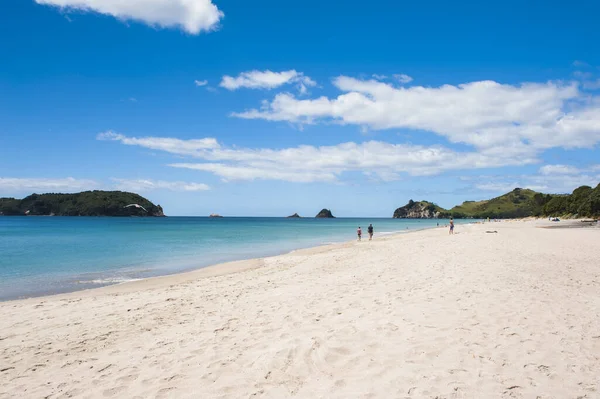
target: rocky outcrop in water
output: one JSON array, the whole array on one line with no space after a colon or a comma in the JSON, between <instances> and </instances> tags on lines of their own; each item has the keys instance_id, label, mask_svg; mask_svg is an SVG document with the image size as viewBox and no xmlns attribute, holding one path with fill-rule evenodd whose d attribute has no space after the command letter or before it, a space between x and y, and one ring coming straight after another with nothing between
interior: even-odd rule
<instances>
[{"instance_id":1,"label":"rocky outcrop in water","mask_svg":"<svg viewBox=\"0 0 600 399\"><path fill-rule=\"evenodd\" d=\"M329 209L323 209L314 217L319 218L335 218Z\"/></svg>"},{"instance_id":2,"label":"rocky outcrop in water","mask_svg":"<svg viewBox=\"0 0 600 399\"><path fill-rule=\"evenodd\" d=\"M300 214L299 216L298 213L294 213L294 214L287 217L288 218L301 218Z\"/></svg>"}]
</instances>

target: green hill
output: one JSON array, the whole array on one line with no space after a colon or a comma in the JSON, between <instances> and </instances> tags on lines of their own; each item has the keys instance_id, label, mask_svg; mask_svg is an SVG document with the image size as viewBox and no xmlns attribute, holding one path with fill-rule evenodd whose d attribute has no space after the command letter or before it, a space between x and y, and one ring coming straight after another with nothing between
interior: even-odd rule
<instances>
[{"instance_id":1,"label":"green hill","mask_svg":"<svg viewBox=\"0 0 600 399\"><path fill-rule=\"evenodd\" d=\"M543 215L543 206L552 199L551 195L539 193L532 190L517 188L512 191L503 195L489 200L479 201L467 201L462 204L451 209L449 212L453 217L458 218L470 217L475 218L515 218L531 216L539 216Z\"/></svg>"},{"instance_id":2,"label":"green hill","mask_svg":"<svg viewBox=\"0 0 600 399\"><path fill-rule=\"evenodd\" d=\"M528 189L517 188L506 194L489 200L477 201L466 201L462 204L446 210L428 201L415 202L410 200L408 204L395 210L393 216L395 218L475 218L479 219L492 218L519 218L533 216L561 216L584 217L600 217L600 184L593 189L588 186L579 187L571 194L544 194Z\"/></svg>"},{"instance_id":3,"label":"green hill","mask_svg":"<svg viewBox=\"0 0 600 399\"><path fill-rule=\"evenodd\" d=\"M0 198L0 215L9 216L28 215L85 216L165 216L160 205L156 205L138 194L118 191L88 191L75 194L33 194L21 200L12 198Z\"/></svg>"}]
</instances>

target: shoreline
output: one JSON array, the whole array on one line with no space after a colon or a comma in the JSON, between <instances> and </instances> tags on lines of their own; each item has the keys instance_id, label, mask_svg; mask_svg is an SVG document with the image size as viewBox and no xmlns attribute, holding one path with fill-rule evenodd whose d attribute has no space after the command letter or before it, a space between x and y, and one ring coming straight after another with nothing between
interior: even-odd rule
<instances>
[{"instance_id":1,"label":"shoreline","mask_svg":"<svg viewBox=\"0 0 600 399\"><path fill-rule=\"evenodd\" d=\"M0 304L9 302L22 301L50 298L74 295L81 293L85 293L89 295L108 293L118 293L122 291L117 287L123 287L123 292L130 292L128 285L141 286L143 290L146 282L153 288L157 284L151 284L150 281L159 280L173 280L175 282L188 281L188 279L211 277L248 270L244 265L239 265L240 263L249 262L253 262L306 250L311 251L318 248L341 246L355 242L356 240L343 241L330 243L324 243L277 252L271 255L261 256L216 263L182 270L171 273L145 277L136 278L127 281L111 283L94 287L90 287L78 289L69 289L62 291L43 293L39 295L23 296L19 296L12 298L0 299ZM433 229L446 228L443 226L431 226L429 227L401 230L379 235L378 241L399 235ZM477 223L477 221L456 224L458 225L468 225L472 223ZM223 268L223 273L212 270L215 268ZM165 284L169 284L169 281L165 281Z\"/></svg>"},{"instance_id":2,"label":"shoreline","mask_svg":"<svg viewBox=\"0 0 600 399\"><path fill-rule=\"evenodd\" d=\"M46 293L31 296L0 299L0 304L21 301L47 299L58 297L82 294L89 296L107 294L115 294L123 292L131 292L136 289L155 288L163 284L175 284L201 278L220 276L240 272L254 268L258 266L248 268L244 263L249 262L259 262L267 259L303 251L311 251L317 249L332 249L338 246L344 246L357 241L353 240L319 244L287 250L270 255L254 257L216 263L170 273L146 277L135 278L127 281L111 283L100 286ZM541 224L538 228L552 229L593 228L598 226L593 226L578 224L583 221L579 219L568 219L561 221L561 225L557 225L556 222L550 222L542 218L523 219L505 219L500 222L493 222L483 223L479 219L467 222L455 224L459 226L467 226L473 224L495 225L499 223L522 222L535 222ZM447 229L447 226L440 225L413 229L401 230L380 235L377 240L390 239L399 235L437 229ZM214 270L221 267L221 271Z\"/></svg>"}]
</instances>

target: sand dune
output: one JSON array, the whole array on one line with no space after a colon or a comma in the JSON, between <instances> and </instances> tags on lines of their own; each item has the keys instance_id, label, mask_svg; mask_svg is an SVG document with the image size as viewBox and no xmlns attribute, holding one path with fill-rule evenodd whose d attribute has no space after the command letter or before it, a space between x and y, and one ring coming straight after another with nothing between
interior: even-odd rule
<instances>
[{"instance_id":1,"label":"sand dune","mask_svg":"<svg viewBox=\"0 0 600 399\"><path fill-rule=\"evenodd\" d=\"M191 273L84 292L0 304L0 398L135 398L599 398L600 391L600 229L538 229L535 222L509 222L486 225L457 226L457 235L449 236L444 228L299 251L287 255L226 265Z\"/></svg>"}]
</instances>

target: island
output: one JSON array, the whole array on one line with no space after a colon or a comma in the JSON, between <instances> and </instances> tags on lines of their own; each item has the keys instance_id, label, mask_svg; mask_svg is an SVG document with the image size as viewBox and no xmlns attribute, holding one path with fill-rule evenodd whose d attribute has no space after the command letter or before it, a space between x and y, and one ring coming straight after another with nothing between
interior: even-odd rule
<instances>
[{"instance_id":1,"label":"island","mask_svg":"<svg viewBox=\"0 0 600 399\"><path fill-rule=\"evenodd\" d=\"M287 218L301 218L301 216L297 213L292 214L294 215L287 216Z\"/></svg>"},{"instance_id":2,"label":"island","mask_svg":"<svg viewBox=\"0 0 600 399\"><path fill-rule=\"evenodd\" d=\"M162 207L137 194L128 192L95 190L72 194L51 193L47 194L33 194L22 199L8 198L0 198L0 216L111 216L126 217L130 216L145 217L165 217Z\"/></svg>"},{"instance_id":3,"label":"island","mask_svg":"<svg viewBox=\"0 0 600 399\"><path fill-rule=\"evenodd\" d=\"M209 215L209 218L222 218L224 217L218 214L213 213Z\"/></svg>"},{"instance_id":4,"label":"island","mask_svg":"<svg viewBox=\"0 0 600 399\"><path fill-rule=\"evenodd\" d=\"M314 217L317 218L335 218L329 209L323 209Z\"/></svg>"},{"instance_id":5,"label":"island","mask_svg":"<svg viewBox=\"0 0 600 399\"><path fill-rule=\"evenodd\" d=\"M561 216L567 218L571 217L582 218L600 218L600 184L595 188L588 186L582 186L574 190L572 194L545 194L528 189L516 188L512 191L503 195L488 200L476 201L466 201L459 205L447 210L431 202L410 200L407 205L396 209L393 214L393 218L471 218L482 219L489 218L493 219L512 218Z\"/></svg>"}]
</instances>

